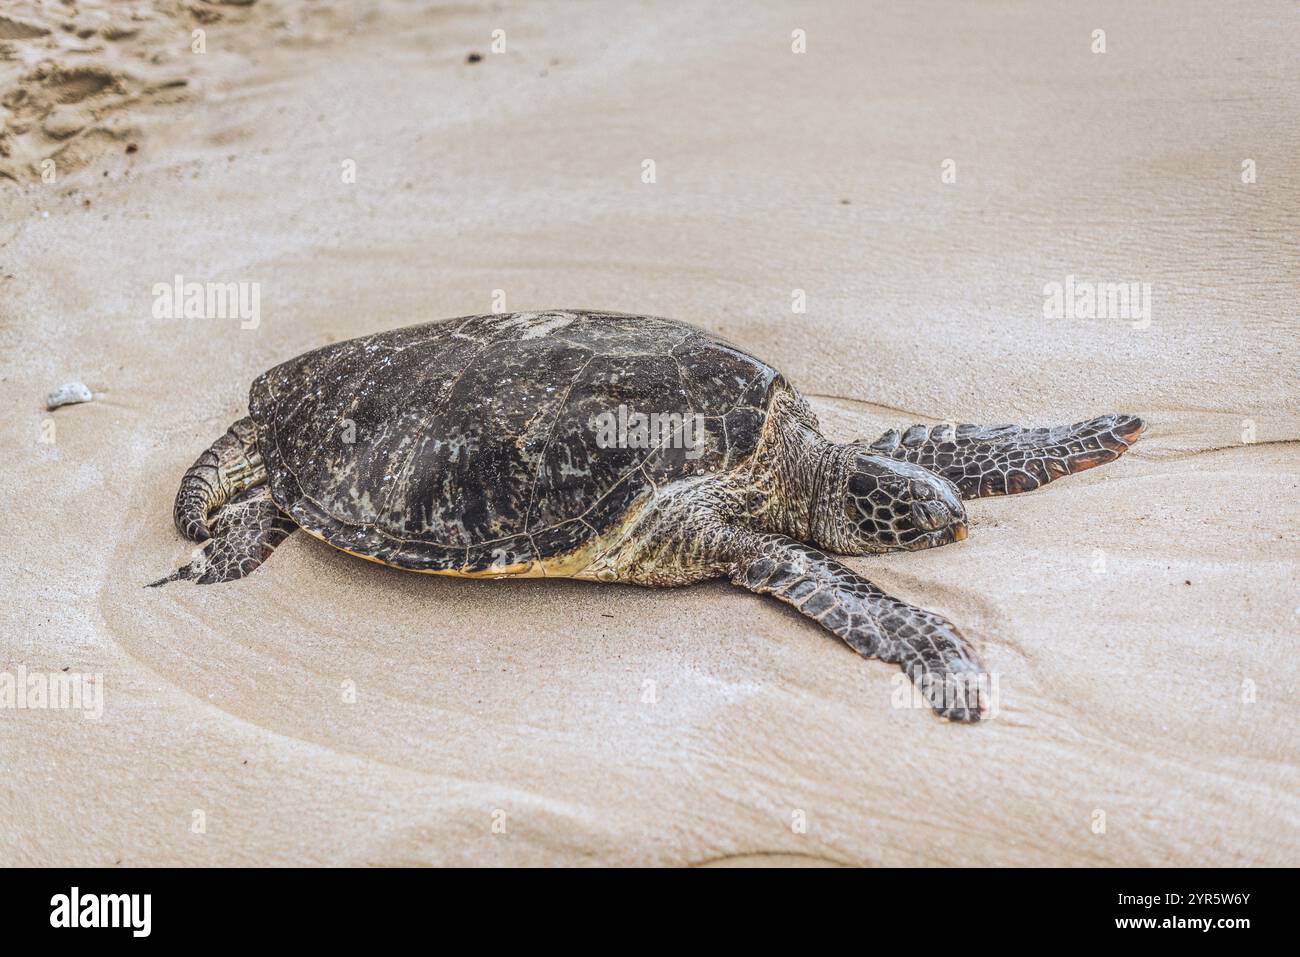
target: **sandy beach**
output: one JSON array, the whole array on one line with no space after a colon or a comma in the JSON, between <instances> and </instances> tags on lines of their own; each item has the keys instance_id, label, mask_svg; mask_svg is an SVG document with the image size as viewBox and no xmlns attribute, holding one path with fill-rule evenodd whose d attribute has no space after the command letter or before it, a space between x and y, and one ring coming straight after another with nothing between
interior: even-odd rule
<instances>
[{"instance_id":1,"label":"sandy beach","mask_svg":"<svg viewBox=\"0 0 1300 957\"><path fill-rule=\"evenodd\" d=\"M0 865L89 865L1300 865L1300 387L1300 81L1294 68L1300 21L1289 3L744 4L217 2L12 2L0 16L0 396L10 412L1 434L0 673L94 676L103 710L0 707ZM249 383L270 366L331 341L496 307L602 309L679 318L724 335L779 368L812 402L829 437L842 441L937 421L1055 425L1119 410L1143 416L1148 433L1122 460L1023 495L969 502L970 538L949 547L846 561L889 592L956 621L1000 679L997 713L971 727L891 704L898 668L862 658L796 613L721 582L668 591L566 581L471 581L402 574L294 534L254 576L226 585L143 588L190 558L170 516L181 472L247 408ZM157 286L176 281L256 283L259 310L253 318L159 316ZM1128 315L1052 314L1051 287L1137 283ZM95 400L46 411L46 393L79 379Z\"/></svg>"}]
</instances>

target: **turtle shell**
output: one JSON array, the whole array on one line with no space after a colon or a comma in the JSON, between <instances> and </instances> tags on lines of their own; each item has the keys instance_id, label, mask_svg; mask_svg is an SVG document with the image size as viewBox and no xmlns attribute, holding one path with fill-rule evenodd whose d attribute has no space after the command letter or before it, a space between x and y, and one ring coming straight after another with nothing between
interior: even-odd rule
<instances>
[{"instance_id":1,"label":"turtle shell","mask_svg":"<svg viewBox=\"0 0 1300 957\"><path fill-rule=\"evenodd\" d=\"M753 455L779 374L768 365L709 333L673 320L607 313L558 311L472 316L417 325L332 344L274 367L252 383L249 402L274 501L302 527L340 549L402 568L456 573L527 572L589 544L667 482L738 467Z\"/></svg>"}]
</instances>

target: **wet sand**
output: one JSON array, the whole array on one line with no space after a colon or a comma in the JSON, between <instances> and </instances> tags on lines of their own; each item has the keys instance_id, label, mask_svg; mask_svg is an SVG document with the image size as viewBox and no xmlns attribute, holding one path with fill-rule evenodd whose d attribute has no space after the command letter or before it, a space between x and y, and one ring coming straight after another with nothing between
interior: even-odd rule
<instances>
[{"instance_id":1,"label":"wet sand","mask_svg":"<svg viewBox=\"0 0 1300 957\"><path fill-rule=\"evenodd\" d=\"M1300 344L1300 84L1291 68L1300 27L1288 4L1068 5L724 6L513 5L377 4L360 19L346 3L195 4L155 3L80 3L75 18L18 1L0 17L0 341L8 427L1 431L0 672L102 675L103 717L62 710L0 710L0 864L778 864L1159 865L1300 863L1300 736L1294 709L1300 620ZM672 316L724 334L779 367L813 402L829 436L845 440L923 421L1056 424L1116 410L1142 414L1150 429L1123 460L1018 497L972 502L970 538L952 547L848 562L889 591L952 618L1000 677L997 715L972 728L892 705L897 668L864 660L794 612L721 583L664 591L557 581L473 582L400 574L294 534L257 574L230 586L142 588L189 558L169 515L181 471L245 409L250 380L273 364L324 343L428 319L491 311L499 289L508 309L593 308ZM154 288L175 278L259 284L259 320L157 318ZM1044 286L1077 281L1150 283L1150 318L1046 318ZM45 393L78 378L97 399L47 413ZM1106 53L1091 53L1093 29L1106 29Z\"/></svg>"}]
</instances>

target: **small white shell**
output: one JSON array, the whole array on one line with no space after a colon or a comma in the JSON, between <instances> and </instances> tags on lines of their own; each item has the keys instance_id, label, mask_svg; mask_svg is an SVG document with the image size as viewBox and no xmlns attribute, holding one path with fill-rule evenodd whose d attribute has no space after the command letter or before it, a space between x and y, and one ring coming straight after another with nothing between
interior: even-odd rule
<instances>
[{"instance_id":1,"label":"small white shell","mask_svg":"<svg viewBox=\"0 0 1300 957\"><path fill-rule=\"evenodd\" d=\"M48 394L46 399L47 409L52 410L64 405L82 403L92 401L94 397L88 387L79 381L74 381L65 384Z\"/></svg>"}]
</instances>

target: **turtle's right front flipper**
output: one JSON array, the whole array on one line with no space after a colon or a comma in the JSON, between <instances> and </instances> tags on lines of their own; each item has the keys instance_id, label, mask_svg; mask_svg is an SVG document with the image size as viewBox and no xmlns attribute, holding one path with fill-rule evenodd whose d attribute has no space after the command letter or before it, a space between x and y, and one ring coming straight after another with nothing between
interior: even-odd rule
<instances>
[{"instance_id":1,"label":"turtle's right front flipper","mask_svg":"<svg viewBox=\"0 0 1300 957\"><path fill-rule=\"evenodd\" d=\"M1137 416L1117 414L1052 428L1023 428L1015 425L993 426L959 425L913 426L901 434L891 429L869 446L872 452L916 464L955 483L964 499L1030 491L1062 476L1078 472L1118 459L1138 438L1146 426Z\"/></svg>"},{"instance_id":2,"label":"turtle's right front flipper","mask_svg":"<svg viewBox=\"0 0 1300 957\"><path fill-rule=\"evenodd\" d=\"M899 664L938 713L954 721L973 722L980 718L987 676L967 641L947 619L894 598L824 553L781 535L754 535L738 530L733 533L733 563L729 574L734 583L757 593L771 595L792 606L844 640L862 656Z\"/></svg>"},{"instance_id":3,"label":"turtle's right front flipper","mask_svg":"<svg viewBox=\"0 0 1300 957\"><path fill-rule=\"evenodd\" d=\"M149 587L156 587L177 580L192 580L201 585L230 581L244 577L256 569L297 526L273 501L266 485L261 485L241 493L220 507L210 525L210 536L191 562L164 579L151 583Z\"/></svg>"}]
</instances>

